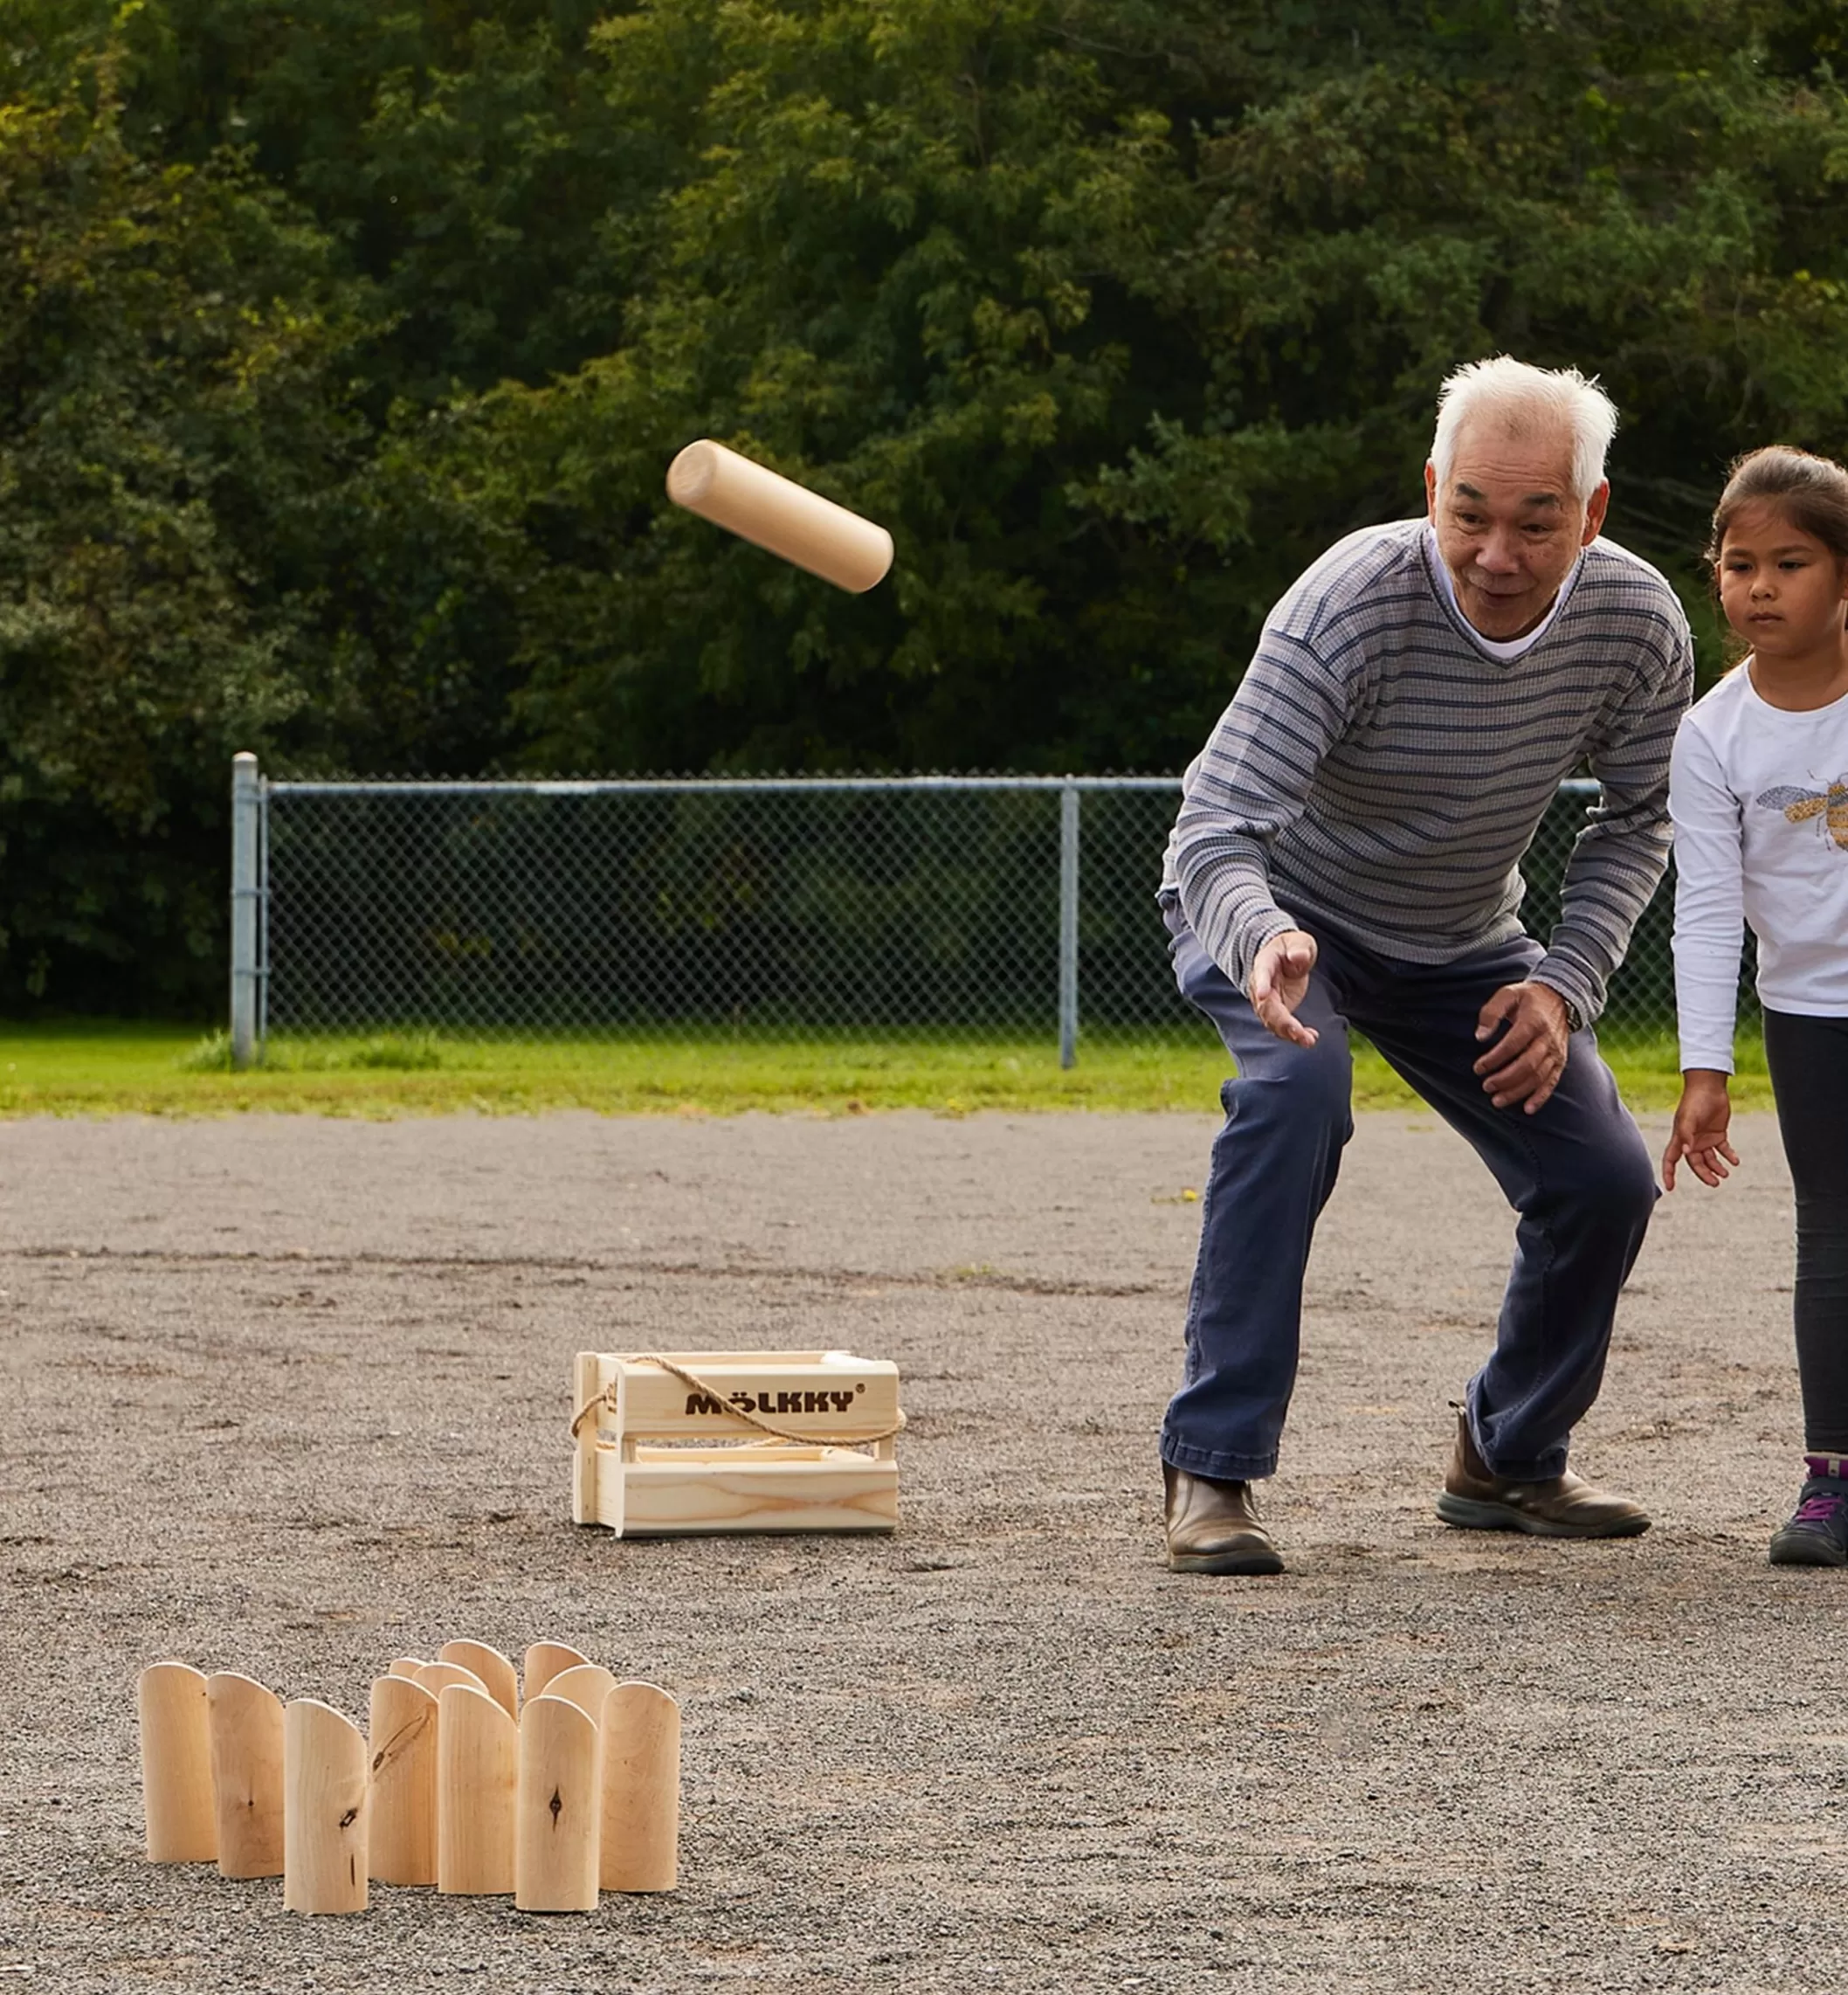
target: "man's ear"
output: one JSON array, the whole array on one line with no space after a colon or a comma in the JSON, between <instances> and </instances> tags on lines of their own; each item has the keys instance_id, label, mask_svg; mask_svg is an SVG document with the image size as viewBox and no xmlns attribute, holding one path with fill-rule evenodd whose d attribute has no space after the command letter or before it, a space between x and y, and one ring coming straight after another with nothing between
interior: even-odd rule
<instances>
[{"instance_id":1,"label":"man's ear","mask_svg":"<svg viewBox=\"0 0 1848 1995\"><path fill-rule=\"evenodd\" d=\"M1434 522L1436 516L1437 497L1437 480L1434 463L1428 459L1424 467L1424 482L1428 518Z\"/></svg>"},{"instance_id":2,"label":"man's ear","mask_svg":"<svg viewBox=\"0 0 1848 1995\"><path fill-rule=\"evenodd\" d=\"M1610 494L1610 480L1604 480L1596 488L1588 502L1586 523L1581 545L1588 545L1600 532L1608 511Z\"/></svg>"}]
</instances>

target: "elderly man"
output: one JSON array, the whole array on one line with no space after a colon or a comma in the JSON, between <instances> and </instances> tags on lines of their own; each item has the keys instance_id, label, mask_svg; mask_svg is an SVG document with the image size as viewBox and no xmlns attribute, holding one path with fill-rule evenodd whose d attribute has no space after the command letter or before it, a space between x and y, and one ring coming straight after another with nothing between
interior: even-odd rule
<instances>
[{"instance_id":1,"label":"elderly man","mask_svg":"<svg viewBox=\"0 0 1848 1995\"><path fill-rule=\"evenodd\" d=\"M1492 1355L1469 1384L1438 1514L1449 1524L1564 1536L1631 1536L1649 1527L1645 1511L1567 1469L1569 1436L1598 1391L1618 1294L1642 1242L1656 1191L1650 1158L1589 1029L1666 859L1668 756L1692 684L1692 641L1675 595L1656 570L1600 536L1610 493L1603 468L1617 413L1603 391L1576 371L1546 372L1502 356L1461 369L1444 383L1426 483L1427 516L1352 534L1318 561L1273 608L1236 696L1186 777L1161 894L1180 990L1213 1020L1236 1064L1205 1190L1183 1380L1162 1430L1169 1563L1178 1571L1276 1573L1283 1562L1253 1506L1251 1483L1273 1474L1298 1359L1302 1282L1313 1232L1352 1131L1350 1025L1473 1145L1518 1214L1515 1256ZM1566 869L1561 918L1544 949L1521 930L1520 862L1562 778L1588 764L1603 790Z\"/></svg>"}]
</instances>

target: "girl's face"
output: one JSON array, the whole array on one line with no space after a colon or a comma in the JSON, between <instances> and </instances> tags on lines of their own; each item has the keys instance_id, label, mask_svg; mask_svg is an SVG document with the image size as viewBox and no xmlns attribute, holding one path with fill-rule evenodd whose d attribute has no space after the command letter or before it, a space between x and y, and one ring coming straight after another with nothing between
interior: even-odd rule
<instances>
[{"instance_id":1,"label":"girl's face","mask_svg":"<svg viewBox=\"0 0 1848 1995\"><path fill-rule=\"evenodd\" d=\"M1719 584L1723 611L1731 626L1763 658L1803 657L1841 640L1848 595L1848 565L1820 541L1795 525L1776 500L1754 500L1741 507L1726 530L1719 563Z\"/></svg>"}]
</instances>

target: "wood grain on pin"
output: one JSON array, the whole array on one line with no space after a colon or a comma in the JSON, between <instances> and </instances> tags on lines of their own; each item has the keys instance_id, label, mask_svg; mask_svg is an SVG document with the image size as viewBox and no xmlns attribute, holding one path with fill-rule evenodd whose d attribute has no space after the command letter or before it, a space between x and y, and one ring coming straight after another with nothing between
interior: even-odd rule
<instances>
[{"instance_id":1,"label":"wood grain on pin","mask_svg":"<svg viewBox=\"0 0 1848 1995\"><path fill-rule=\"evenodd\" d=\"M394 1660L389 1666L388 1674L396 1677L414 1679L419 1671L427 1666L425 1660L415 1657L402 1657Z\"/></svg>"},{"instance_id":2,"label":"wood grain on pin","mask_svg":"<svg viewBox=\"0 0 1848 1995\"><path fill-rule=\"evenodd\" d=\"M437 1881L437 1781L438 1750L438 1705L435 1695L417 1682L389 1675L375 1681L370 1693L369 1739L372 1819L369 1834L370 1874L383 1882L406 1885L431 1885Z\"/></svg>"},{"instance_id":3,"label":"wood grain on pin","mask_svg":"<svg viewBox=\"0 0 1848 1995\"><path fill-rule=\"evenodd\" d=\"M345 1716L316 1700L290 1702L285 1711L285 1906L301 1915L352 1913L365 1910L369 1901L369 1762L364 1736Z\"/></svg>"},{"instance_id":4,"label":"wood grain on pin","mask_svg":"<svg viewBox=\"0 0 1848 1995\"><path fill-rule=\"evenodd\" d=\"M182 1663L169 1661L148 1667L137 1680L148 1857L156 1862L212 1861L217 1854L216 1812L212 1788L206 1677L202 1673Z\"/></svg>"},{"instance_id":5,"label":"wood grain on pin","mask_svg":"<svg viewBox=\"0 0 1848 1995\"><path fill-rule=\"evenodd\" d=\"M514 1665L506 1655L486 1644L466 1639L446 1641L438 1651L438 1661L458 1666L472 1672L486 1691L512 1716L519 1716L519 1684Z\"/></svg>"},{"instance_id":6,"label":"wood grain on pin","mask_svg":"<svg viewBox=\"0 0 1848 1995\"><path fill-rule=\"evenodd\" d=\"M632 1893L672 1891L677 1887L681 1719L678 1702L659 1687L636 1681L617 1684L605 1698L600 1728L603 1758L598 1874L603 1889Z\"/></svg>"},{"instance_id":7,"label":"wood grain on pin","mask_svg":"<svg viewBox=\"0 0 1848 1995\"><path fill-rule=\"evenodd\" d=\"M599 1730L595 1720L576 1704L548 1693L528 1701L521 1719L515 1850L515 1905L524 1911L576 1912L595 1909L598 1895L598 1840L601 1815Z\"/></svg>"},{"instance_id":8,"label":"wood grain on pin","mask_svg":"<svg viewBox=\"0 0 1848 1995\"><path fill-rule=\"evenodd\" d=\"M284 1868L284 1709L280 1700L265 1686L243 1674L225 1671L210 1675L206 1685L211 1771L217 1819L217 1865L221 1874L232 1880L280 1876Z\"/></svg>"},{"instance_id":9,"label":"wood grain on pin","mask_svg":"<svg viewBox=\"0 0 1848 1995\"><path fill-rule=\"evenodd\" d=\"M515 1882L514 1820L519 1757L519 1730L514 1720L479 1686L456 1684L443 1689L438 1701L438 1888L441 1893L460 1895L511 1894Z\"/></svg>"},{"instance_id":10,"label":"wood grain on pin","mask_svg":"<svg viewBox=\"0 0 1848 1995\"><path fill-rule=\"evenodd\" d=\"M523 1691L528 1699L541 1694L552 1680L565 1670L585 1664L590 1659L568 1645L552 1642L539 1642L529 1646L525 1652L523 1661Z\"/></svg>"},{"instance_id":11,"label":"wood grain on pin","mask_svg":"<svg viewBox=\"0 0 1848 1995\"><path fill-rule=\"evenodd\" d=\"M889 531L718 443L702 439L686 445L673 459L665 479L668 497L682 507L850 592L859 593L873 587L890 569L894 550Z\"/></svg>"}]
</instances>

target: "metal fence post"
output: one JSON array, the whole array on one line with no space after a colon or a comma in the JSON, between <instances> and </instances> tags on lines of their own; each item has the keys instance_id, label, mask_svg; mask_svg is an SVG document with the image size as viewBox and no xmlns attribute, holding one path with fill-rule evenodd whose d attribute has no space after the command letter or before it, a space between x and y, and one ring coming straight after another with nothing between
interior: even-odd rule
<instances>
[{"instance_id":1,"label":"metal fence post","mask_svg":"<svg viewBox=\"0 0 1848 1995\"><path fill-rule=\"evenodd\" d=\"M231 842L230 1024L232 1067L241 1070L251 1066L255 1039L258 991L259 818L259 798L257 756L245 751L233 756Z\"/></svg>"},{"instance_id":2,"label":"metal fence post","mask_svg":"<svg viewBox=\"0 0 1848 1995\"><path fill-rule=\"evenodd\" d=\"M270 983L270 928L271 785L265 778L257 784L258 866L259 876L257 955L257 990L255 1063L261 1066L266 1058Z\"/></svg>"},{"instance_id":3,"label":"metal fence post","mask_svg":"<svg viewBox=\"0 0 1848 1995\"><path fill-rule=\"evenodd\" d=\"M1069 781L1061 789L1058 971L1059 1054L1061 1068L1069 1069L1075 1065L1079 1020L1079 945L1080 790Z\"/></svg>"}]
</instances>

